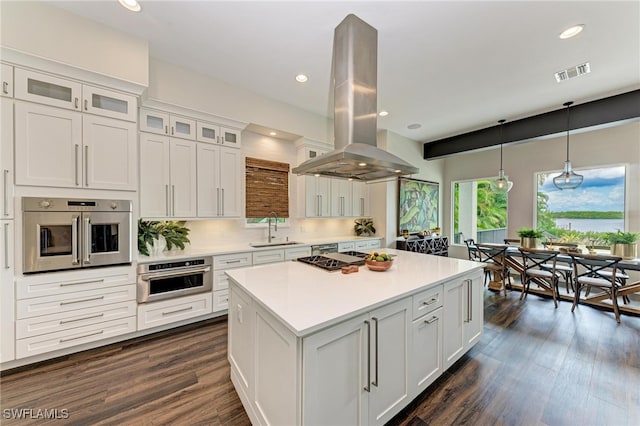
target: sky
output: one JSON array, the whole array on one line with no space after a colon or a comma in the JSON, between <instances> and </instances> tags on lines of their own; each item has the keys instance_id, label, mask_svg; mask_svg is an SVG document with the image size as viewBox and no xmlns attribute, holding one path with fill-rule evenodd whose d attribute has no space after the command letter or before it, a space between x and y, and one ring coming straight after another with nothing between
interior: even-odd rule
<instances>
[{"instance_id":1,"label":"sky","mask_svg":"<svg viewBox=\"0 0 640 426\"><path fill-rule=\"evenodd\" d=\"M560 190L555 187L552 180L558 173L548 175L543 185L538 190L545 193L549 196L548 207L551 212L570 211L624 211L624 194L625 166L620 166L582 170L573 170L584 177L583 183L578 187L572 190Z\"/></svg>"}]
</instances>

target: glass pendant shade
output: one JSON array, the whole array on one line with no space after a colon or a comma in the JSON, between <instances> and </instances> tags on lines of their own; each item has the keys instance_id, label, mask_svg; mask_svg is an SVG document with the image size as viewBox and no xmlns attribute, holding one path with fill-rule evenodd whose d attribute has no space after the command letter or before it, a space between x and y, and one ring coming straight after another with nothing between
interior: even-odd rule
<instances>
[{"instance_id":1,"label":"glass pendant shade","mask_svg":"<svg viewBox=\"0 0 640 426\"><path fill-rule=\"evenodd\" d=\"M500 120L499 122L501 126L500 129L500 138L501 142L500 147L500 166L499 175L497 179L493 180L490 184L490 188L493 192L498 193L504 194L510 191L513 186L513 182L506 179L504 175L503 163L502 146L503 136L502 138L503 130L503 125L506 120Z\"/></svg>"},{"instance_id":2,"label":"glass pendant shade","mask_svg":"<svg viewBox=\"0 0 640 426\"><path fill-rule=\"evenodd\" d=\"M578 174L573 171L569 157L569 133L570 129L569 120L569 108L573 102L568 102L562 105L567 106L567 131L566 142L567 158L564 164L564 169L561 174L553 178L553 183L559 190L574 189L581 185L583 181L583 176Z\"/></svg>"}]
</instances>

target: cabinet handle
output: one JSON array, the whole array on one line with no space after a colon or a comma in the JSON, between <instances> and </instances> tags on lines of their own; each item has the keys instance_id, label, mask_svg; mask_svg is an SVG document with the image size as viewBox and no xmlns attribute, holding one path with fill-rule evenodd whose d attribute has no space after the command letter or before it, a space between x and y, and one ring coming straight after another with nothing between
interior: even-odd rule
<instances>
[{"instance_id":1,"label":"cabinet handle","mask_svg":"<svg viewBox=\"0 0 640 426\"><path fill-rule=\"evenodd\" d=\"M219 216L220 216L220 203L221 205L220 196L220 188L216 188L216 190L217 196L216 194L217 199L216 210L217 208L216 215Z\"/></svg>"},{"instance_id":2,"label":"cabinet handle","mask_svg":"<svg viewBox=\"0 0 640 426\"><path fill-rule=\"evenodd\" d=\"M171 185L171 215L174 216L175 216L175 185Z\"/></svg>"},{"instance_id":3,"label":"cabinet handle","mask_svg":"<svg viewBox=\"0 0 640 426\"><path fill-rule=\"evenodd\" d=\"M424 320L424 323L429 324L430 324L438 320L439 319L436 315L432 316L432 318L428 320Z\"/></svg>"},{"instance_id":4,"label":"cabinet handle","mask_svg":"<svg viewBox=\"0 0 640 426\"><path fill-rule=\"evenodd\" d=\"M171 135L174 135L174 128L175 127L171 126Z\"/></svg>"},{"instance_id":5,"label":"cabinet handle","mask_svg":"<svg viewBox=\"0 0 640 426\"><path fill-rule=\"evenodd\" d=\"M168 127L168 125L165 125L165 134L169 134Z\"/></svg>"},{"instance_id":6,"label":"cabinet handle","mask_svg":"<svg viewBox=\"0 0 640 426\"><path fill-rule=\"evenodd\" d=\"M100 331L84 335L71 338L63 339L59 339L59 343L62 343L80 339L83 338L92 336L97 335L103 334L104 332L104 330L100 330Z\"/></svg>"},{"instance_id":7,"label":"cabinet handle","mask_svg":"<svg viewBox=\"0 0 640 426\"><path fill-rule=\"evenodd\" d=\"M86 302L100 300L104 299L105 295L97 297L84 299L72 301L64 301L59 303L60 305L61 306L73 304Z\"/></svg>"},{"instance_id":8,"label":"cabinet handle","mask_svg":"<svg viewBox=\"0 0 640 426\"><path fill-rule=\"evenodd\" d=\"M172 311L166 312L162 312L162 316L170 315L178 313L183 312L189 311L193 309L193 306L189 306L189 307Z\"/></svg>"},{"instance_id":9,"label":"cabinet handle","mask_svg":"<svg viewBox=\"0 0 640 426\"><path fill-rule=\"evenodd\" d=\"M364 198L361 197L360 199L361 203L360 202L361 206L361 216L364 216L365 212L364 214Z\"/></svg>"},{"instance_id":10,"label":"cabinet handle","mask_svg":"<svg viewBox=\"0 0 640 426\"><path fill-rule=\"evenodd\" d=\"M8 94L9 93L8 90L8 82L4 81L3 81L2 85L3 89L2 89L4 94Z\"/></svg>"},{"instance_id":11,"label":"cabinet handle","mask_svg":"<svg viewBox=\"0 0 640 426\"><path fill-rule=\"evenodd\" d=\"M85 99L84 102L84 107L85 111L88 111L88 100Z\"/></svg>"},{"instance_id":12,"label":"cabinet handle","mask_svg":"<svg viewBox=\"0 0 640 426\"><path fill-rule=\"evenodd\" d=\"M3 212L4 216L9 216L8 207L9 202L8 195L8 178L10 170L4 169L3 172L3 186L4 210Z\"/></svg>"},{"instance_id":13,"label":"cabinet handle","mask_svg":"<svg viewBox=\"0 0 640 426\"><path fill-rule=\"evenodd\" d=\"M84 227L83 231L85 239L84 240L85 244L84 245L84 256L83 263L90 264L91 262L90 255L91 257L91 248L92 244L91 231L91 223L90 218L84 218Z\"/></svg>"},{"instance_id":14,"label":"cabinet handle","mask_svg":"<svg viewBox=\"0 0 640 426\"><path fill-rule=\"evenodd\" d=\"M78 155L79 145L77 144L76 143L74 148L75 150L75 185L78 186L79 186L78 167Z\"/></svg>"},{"instance_id":15,"label":"cabinet handle","mask_svg":"<svg viewBox=\"0 0 640 426\"><path fill-rule=\"evenodd\" d=\"M224 216L225 214L225 205L224 188L221 188L221 215Z\"/></svg>"},{"instance_id":16,"label":"cabinet handle","mask_svg":"<svg viewBox=\"0 0 640 426\"><path fill-rule=\"evenodd\" d=\"M425 305L430 305L436 302L437 302L438 299L434 297L435 298L432 298L428 301L423 301L422 304Z\"/></svg>"},{"instance_id":17,"label":"cabinet handle","mask_svg":"<svg viewBox=\"0 0 640 426\"><path fill-rule=\"evenodd\" d=\"M320 200L319 195L316 195L316 216L320 216Z\"/></svg>"},{"instance_id":18,"label":"cabinet handle","mask_svg":"<svg viewBox=\"0 0 640 426\"><path fill-rule=\"evenodd\" d=\"M74 216L72 219L72 265L79 265L79 252L78 254L79 247L79 243L78 245L79 240L78 229L80 216ZM68 283L66 284L62 284L59 286L72 285Z\"/></svg>"},{"instance_id":19,"label":"cabinet handle","mask_svg":"<svg viewBox=\"0 0 640 426\"><path fill-rule=\"evenodd\" d=\"M240 263L241 261L241 259L237 259L235 260L228 260L224 262L227 264Z\"/></svg>"},{"instance_id":20,"label":"cabinet handle","mask_svg":"<svg viewBox=\"0 0 640 426\"><path fill-rule=\"evenodd\" d=\"M63 320L59 321L59 325L61 325L75 322L90 319L99 318L104 316L104 313L100 313L100 314L79 318L68 320Z\"/></svg>"},{"instance_id":21,"label":"cabinet handle","mask_svg":"<svg viewBox=\"0 0 640 426\"><path fill-rule=\"evenodd\" d=\"M320 193L319 198L320 201L319 206L319 216L322 216L322 196Z\"/></svg>"},{"instance_id":22,"label":"cabinet handle","mask_svg":"<svg viewBox=\"0 0 640 426\"><path fill-rule=\"evenodd\" d=\"M472 285L472 280L467 280L468 290L468 310L469 314L468 317L469 317L468 322L471 322L473 319L473 307L472 300L473 294Z\"/></svg>"},{"instance_id":23,"label":"cabinet handle","mask_svg":"<svg viewBox=\"0 0 640 426\"><path fill-rule=\"evenodd\" d=\"M376 359L375 364L375 381L372 382L372 385L378 387L378 383L379 379L378 374L378 369L379 347L379 332L378 334L379 324L377 317L373 317L372 320L375 321L375 355Z\"/></svg>"},{"instance_id":24,"label":"cabinet handle","mask_svg":"<svg viewBox=\"0 0 640 426\"><path fill-rule=\"evenodd\" d=\"M85 185L89 187L89 174L88 170L89 156L89 146L85 145L84 148L84 161L85 181Z\"/></svg>"},{"instance_id":25,"label":"cabinet handle","mask_svg":"<svg viewBox=\"0 0 640 426\"><path fill-rule=\"evenodd\" d=\"M369 321L365 320L364 322L367 326L368 331L367 350L367 383L365 387L364 388L365 391L370 392L371 374L371 367L370 363L371 351L371 325Z\"/></svg>"},{"instance_id":26,"label":"cabinet handle","mask_svg":"<svg viewBox=\"0 0 640 426\"><path fill-rule=\"evenodd\" d=\"M97 283L103 283L104 281L104 279L99 279L97 280L87 281L68 283L62 283L58 286L63 287L79 285Z\"/></svg>"},{"instance_id":27,"label":"cabinet handle","mask_svg":"<svg viewBox=\"0 0 640 426\"><path fill-rule=\"evenodd\" d=\"M4 227L4 253L5 269L10 269L9 260L9 229L9 224L5 222Z\"/></svg>"},{"instance_id":28,"label":"cabinet handle","mask_svg":"<svg viewBox=\"0 0 640 426\"><path fill-rule=\"evenodd\" d=\"M79 103L78 105L79 99L80 98L76 97L74 99L74 108L77 109L79 108Z\"/></svg>"},{"instance_id":29,"label":"cabinet handle","mask_svg":"<svg viewBox=\"0 0 640 426\"><path fill-rule=\"evenodd\" d=\"M169 185L165 184L165 206L166 216L169 216Z\"/></svg>"}]
</instances>

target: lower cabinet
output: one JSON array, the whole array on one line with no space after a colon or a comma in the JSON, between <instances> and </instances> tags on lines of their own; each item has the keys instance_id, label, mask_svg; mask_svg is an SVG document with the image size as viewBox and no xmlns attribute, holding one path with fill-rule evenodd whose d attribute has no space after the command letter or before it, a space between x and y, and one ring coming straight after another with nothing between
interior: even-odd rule
<instances>
[{"instance_id":1,"label":"lower cabinet","mask_svg":"<svg viewBox=\"0 0 640 426\"><path fill-rule=\"evenodd\" d=\"M15 333L14 329L15 321L15 303L14 266L14 220L0 221L0 280L1 284L0 289L0 362L10 361L15 359Z\"/></svg>"},{"instance_id":2,"label":"lower cabinet","mask_svg":"<svg viewBox=\"0 0 640 426\"><path fill-rule=\"evenodd\" d=\"M412 344L410 352L410 358L413 362L410 365L411 368L409 373L410 381L410 390L412 395L417 395L426 389L443 371L442 351L443 329L443 308L439 308L431 312L420 317L412 322L411 331L411 340Z\"/></svg>"},{"instance_id":3,"label":"lower cabinet","mask_svg":"<svg viewBox=\"0 0 640 426\"><path fill-rule=\"evenodd\" d=\"M160 326L212 313L212 296L211 292L204 292L202 293L156 302L138 305L137 321L139 330Z\"/></svg>"}]
</instances>

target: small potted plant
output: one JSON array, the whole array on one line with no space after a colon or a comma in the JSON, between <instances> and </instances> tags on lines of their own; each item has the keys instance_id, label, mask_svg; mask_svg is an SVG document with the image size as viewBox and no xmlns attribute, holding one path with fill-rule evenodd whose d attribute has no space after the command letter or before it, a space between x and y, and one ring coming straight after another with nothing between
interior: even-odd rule
<instances>
[{"instance_id":1,"label":"small potted plant","mask_svg":"<svg viewBox=\"0 0 640 426\"><path fill-rule=\"evenodd\" d=\"M622 257L624 259L632 259L637 257L637 243L640 233L626 232L619 231L615 233L608 233L607 239L611 247L611 255Z\"/></svg>"},{"instance_id":2,"label":"small potted plant","mask_svg":"<svg viewBox=\"0 0 640 426\"><path fill-rule=\"evenodd\" d=\"M370 236L374 235L376 231L372 218L359 218L354 221L354 230L357 236Z\"/></svg>"},{"instance_id":3,"label":"small potted plant","mask_svg":"<svg viewBox=\"0 0 640 426\"><path fill-rule=\"evenodd\" d=\"M146 256L155 255L160 255L165 249L171 250L175 247L181 250L185 249L185 244L190 242L188 235L190 230L184 226L185 222L163 221L148 221L140 219L138 222L138 249L139 253Z\"/></svg>"},{"instance_id":4,"label":"small potted plant","mask_svg":"<svg viewBox=\"0 0 640 426\"><path fill-rule=\"evenodd\" d=\"M517 233L520 238L520 243L521 247L526 248L536 248L538 243L538 239L543 237L543 232L530 228L524 227L517 231Z\"/></svg>"}]
</instances>

